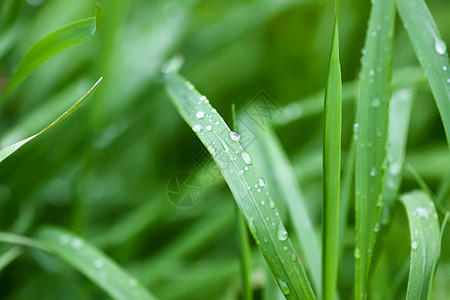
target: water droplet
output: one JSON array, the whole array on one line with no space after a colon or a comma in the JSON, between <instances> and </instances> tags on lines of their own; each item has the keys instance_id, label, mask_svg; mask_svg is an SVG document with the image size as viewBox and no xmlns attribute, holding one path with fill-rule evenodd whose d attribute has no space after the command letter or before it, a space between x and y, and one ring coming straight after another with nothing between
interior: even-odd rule
<instances>
[{"instance_id":1,"label":"water droplet","mask_svg":"<svg viewBox=\"0 0 450 300\"><path fill-rule=\"evenodd\" d=\"M355 248L354 253L354 257L357 259L361 258L360 257L360 249L359 248Z\"/></svg>"},{"instance_id":2,"label":"water droplet","mask_svg":"<svg viewBox=\"0 0 450 300\"><path fill-rule=\"evenodd\" d=\"M196 113L196 117L199 119L200 119L204 118L205 114L203 111L199 111Z\"/></svg>"},{"instance_id":3,"label":"water droplet","mask_svg":"<svg viewBox=\"0 0 450 300\"><path fill-rule=\"evenodd\" d=\"M212 126L210 125L208 125L204 128L208 131L211 131L212 130Z\"/></svg>"},{"instance_id":4,"label":"water droplet","mask_svg":"<svg viewBox=\"0 0 450 300\"><path fill-rule=\"evenodd\" d=\"M206 96L203 95L199 98L202 102L203 101L207 100Z\"/></svg>"},{"instance_id":5,"label":"water droplet","mask_svg":"<svg viewBox=\"0 0 450 300\"><path fill-rule=\"evenodd\" d=\"M199 132L203 129L202 125L198 124L197 124L192 127L192 128L194 132Z\"/></svg>"},{"instance_id":6,"label":"water droplet","mask_svg":"<svg viewBox=\"0 0 450 300\"><path fill-rule=\"evenodd\" d=\"M443 68L444 72L445 71L447 70L447 66L444 65Z\"/></svg>"},{"instance_id":7,"label":"water droplet","mask_svg":"<svg viewBox=\"0 0 450 300\"><path fill-rule=\"evenodd\" d=\"M379 232L380 230L380 224L378 223L376 223L374 230L375 232Z\"/></svg>"},{"instance_id":8,"label":"water droplet","mask_svg":"<svg viewBox=\"0 0 450 300\"><path fill-rule=\"evenodd\" d=\"M275 207L275 203L271 200L269 200L269 207L272 209L276 208Z\"/></svg>"},{"instance_id":9,"label":"water droplet","mask_svg":"<svg viewBox=\"0 0 450 300\"><path fill-rule=\"evenodd\" d=\"M129 280L129 286L133 287L137 286L138 283L136 279L133 278Z\"/></svg>"},{"instance_id":10,"label":"water droplet","mask_svg":"<svg viewBox=\"0 0 450 300\"><path fill-rule=\"evenodd\" d=\"M261 205L265 205L265 201L263 201L265 200L261 201Z\"/></svg>"},{"instance_id":11,"label":"water droplet","mask_svg":"<svg viewBox=\"0 0 450 300\"><path fill-rule=\"evenodd\" d=\"M446 50L446 46L445 42L440 39L441 38L435 37L435 50L438 54L443 55L445 54Z\"/></svg>"},{"instance_id":12,"label":"water droplet","mask_svg":"<svg viewBox=\"0 0 450 300\"><path fill-rule=\"evenodd\" d=\"M77 238L78 239L75 239L73 240L71 246L72 244L72 247L76 249L80 249L83 245L83 241L82 240Z\"/></svg>"},{"instance_id":13,"label":"water droplet","mask_svg":"<svg viewBox=\"0 0 450 300\"><path fill-rule=\"evenodd\" d=\"M287 246L283 246L283 250L286 251L288 250L288 247Z\"/></svg>"},{"instance_id":14,"label":"water droplet","mask_svg":"<svg viewBox=\"0 0 450 300\"><path fill-rule=\"evenodd\" d=\"M242 157L244 161L247 165L251 165L252 164L252 160L250 155L246 152L242 152Z\"/></svg>"},{"instance_id":15,"label":"water droplet","mask_svg":"<svg viewBox=\"0 0 450 300\"><path fill-rule=\"evenodd\" d=\"M209 152L214 156L216 155L216 152L214 147L210 145L208 147Z\"/></svg>"},{"instance_id":16,"label":"water droplet","mask_svg":"<svg viewBox=\"0 0 450 300\"><path fill-rule=\"evenodd\" d=\"M238 142L240 141L240 135L236 132L232 131L231 133L230 131L230 136L233 141Z\"/></svg>"},{"instance_id":17,"label":"water droplet","mask_svg":"<svg viewBox=\"0 0 450 300\"><path fill-rule=\"evenodd\" d=\"M104 267L104 262L102 260L98 259L99 260L96 260L94 264L96 268L100 269Z\"/></svg>"},{"instance_id":18,"label":"water droplet","mask_svg":"<svg viewBox=\"0 0 450 300\"><path fill-rule=\"evenodd\" d=\"M219 123L219 121L217 121L216 120L215 125L218 125Z\"/></svg>"},{"instance_id":19,"label":"water droplet","mask_svg":"<svg viewBox=\"0 0 450 300\"><path fill-rule=\"evenodd\" d=\"M264 179L265 178L259 177L258 180L258 185L262 187L266 185L266 183Z\"/></svg>"},{"instance_id":20,"label":"water droplet","mask_svg":"<svg viewBox=\"0 0 450 300\"><path fill-rule=\"evenodd\" d=\"M277 236L280 241L284 241L288 238L288 234L283 224L281 223L279 223L278 227Z\"/></svg>"},{"instance_id":21,"label":"water droplet","mask_svg":"<svg viewBox=\"0 0 450 300\"><path fill-rule=\"evenodd\" d=\"M421 217L428 218L429 214L429 213L426 209L422 207L418 207L416 210L417 214Z\"/></svg>"},{"instance_id":22,"label":"water droplet","mask_svg":"<svg viewBox=\"0 0 450 300\"><path fill-rule=\"evenodd\" d=\"M376 97L372 99L371 104L373 107L379 107L381 103L381 100L378 98Z\"/></svg>"},{"instance_id":23,"label":"water droplet","mask_svg":"<svg viewBox=\"0 0 450 300\"><path fill-rule=\"evenodd\" d=\"M244 170L240 170L241 174L245 173L244 172Z\"/></svg>"},{"instance_id":24,"label":"water droplet","mask_svg":"<svg viewBox=\"0 0 450 300\"><path fill-rule=\"evenodd\" d=\"M377 170L376 167L372 167L370 171L370 176L372 176L372 177L376 175L377 174Z\"/></svg>"},{"instance_id":25,"label":"water droplet","mask_svg":"<svg viewBox=\"0 0 450 300\"><path fill-rule=\"evenodd\" d=\"M371 69L369 72L369 76L374 76L375 72L374 69ZM376 33L375 32L375 34L376 34Z\"/></svg>"},{"instance_id":26,"label":"water droplet","mask_svg":"<svg viewBox=\"0 0 450 300\"><path fill-rule=\"evenodd\" d=\"M413 241L411 245L412 249L417 249L418 247L418 243L415 241Z\"/></svg>"},{"instance_id":27,"label":"water droplet","mask_svg":"<svg viewBox=\"0 0 450 300\"><path fill-rule=\"evenodd\" d=\"M291 259L293 262L297 261L297 255L294 253L291 254Z\"/></svg>"},{"instance_id":28,"label":"water droplet","mask_svg":"<svg viewBox=\"0 0 450 300\"><path fill-rule=\"evenodd\" d=\"M62 244L68 244L70 242L70 238L69 236L64 234L65 235L61 235L59 239L59 242Z\"/></svg>"},{"instance_id":29,"label":"water droplet","mask_svg":"<svg viewBox=\"0 0 450 300\"><path fill-rule=\"evenodd\" d=\"M277 280L280 288L283 294L286 295L290 294L290 289L287 283L281 279L279 277Z\"/></svg>"},{"instance_id":30,"label":"water droplet","mask_svg":"<svg viewBox=\"0 0 450 300\"><path fill-rule=\"evenodd\" d=\"M353 136L354 140L358 140L359 136L359 125L358 123L354 123L353 128L353 134L354 132Z\"/></svg>"},{"instance_id":31,"label":"water droplet","mask_svg":"<svg viewBox=\"0 0 450 300\"><path fill-rule=\"evenodd\" d=\"M389 167L389 171L392 175L396 176L400 174L401 170L401 164L397 162L392 163Z\"/></svg>"}]
</instances>

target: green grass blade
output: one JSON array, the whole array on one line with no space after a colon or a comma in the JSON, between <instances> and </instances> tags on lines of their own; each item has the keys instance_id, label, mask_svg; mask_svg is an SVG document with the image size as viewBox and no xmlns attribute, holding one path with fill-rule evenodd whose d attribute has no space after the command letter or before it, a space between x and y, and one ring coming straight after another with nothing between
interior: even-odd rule
<instances>
[{"instance_id":1,"label":"green grass blade","mask_svg":"<svg viewBox=\"0 0 450 300\"><path fill-rule=\"evenodd\" d=\"M415 92L414 88L404 88L393 93L389 109L388 148L388 160L387 171L385 175L385 184L383 193L384 201L380 221L380 225L386 225L389 223L391 211L396 199L403 175L403 167L405 159L406 145L413 100Z\"/></svg>"},{"instance_id":2,"label":"green grass blade","mask_svg":"<svg viewBox=\"0 0 450 300\"><path fill-rule=\"evenodd\" d=\"M431 299L432 289L434 280L436 273L437 268L440 256L440 254L439 253L439 258L435 260L432 270L430 278L429 288L428 292L427 299ZM439 246L440 250L442 246L443 237L446 227L448 221L450 216L450 212L446 212L443 219L440 229L440 233L439 240L440 248Z\"/></svg>"},{"instance_id":3,"label":"green grass blade","mask_svg":"<svg viewBox=\"0 0 450 300\"><path fill-rule=\"evenodd\" d=\"M240 253L241 267L241 271L243 294L243 300L249 300L253 299L253 294L251 278L252 263L251 262L251 248L249 240L248 231L245 221L238 207L236 205L236 221L238 230ZM238 122L237 122L235 105L233 102L232 106L232 110L233 130L238 132Z\"/></svg>"},{"instance_id":4,"label":"green grass blade","mask_svg":"<svg viewBox=\"0 0 450 300\"><path fill-rule=\"evenodd\" d=\"M1 162L16 151L25 144L30 141L42 134L60 122L67 117L82 105L92 95L99 85L103 78L102 76L91 88L84 96L80 98L77 102L54 121L46 127L39 132L27 138L13 144L1 150L0 151L0 162Z\"/></svg>"},{"instance_id":5,"label":"green grass blade","mask_svg":"<svg viewBox=\"0 0 450 300\"><path fill-rule=\"evenodd\" d=\"M280 288L285 295L287 299L315 299L314 293L307 277L296 255L295 250L270 196L266 193L265 180L256 174L252 166L251 158L238 141L237 135L233 134L220 115L214 110L205 97L198 93L191 84L187 82L178 75L174 74L167 74L167 88L179 113L194 131L212 155L222 174L230 188L242 214L245 218L252 234L266 261L275 277Z\"/></svg>"},{"instance_id":6,"label":"green grass blade","mask_svg":"<svg viewBox=\"0 0 450 300\"><path fill-rule=\"evenodd\" d=\"M300 255L305 263L308 272L311 276L311 281L319 299L322 291L321 282L321 246L319 239L308 211L307 199L298 184L298 180L292 166L273 129L268 126L263 130L254 122L248 114L240 114L238 120L250 127L250 131L254 133L258 138L253 142L248 145L247 150L255 159L255 167L258 171L263 173L271 184L269 187L281 214L284 214L280 208L283 203L287 208L287 212L291 221L297 239L300 245ZM246 137L246 132L244 132L242 137Z\"/></svg>"},{"instance_id":7,"label":"green grass blade","mask_svg":"<svg viewBox=\"0 0 450 300\"><path fill-rule=\"evenodd\" d=\"M355 273L355 299L367 299L368 279L373 247L376 236L376 228L382 204L382 195L384 178L384 163L386 156L386 147L388 120L388 108L390 96L391 65L392 57L392 43L395 15L395 9L394 2L390 0L378 0L373 2L365 44L365 54L362 61L362 69L360 77L360 91L358 102L357 123L355 124L356 156L355 178L356 234L355 257L356 262Z\"/></svg>"},{"instance_id":8,"label":"green grass blade","mask_svg":"<svg viewBox=\"0 0 450 300\"><path fill-rule=\"evenodd\" d=\"M400 199L406 210L408 216L411 238L411 254L410 271L408 283L406 299L427 299L435 264L439 257L440 253L440 234L436 211L432 201L424 192L418 191L413 192L403 195Z\"/></svg>"},{"instance_id":9,"label":"green grass blade","mask_svg":"<svg viewBox=\"0 0 450 300\"><path fill-rule=\"evenodd\" d=\"M0 241L3 242L34 248L48 252L58 257L85 275L112 297L119 300L132 299L157 299L152 295L133 278L127 274L112 260L99 250L90 245L84 240L64 230L55 228L45 228L39 231L35 239L8 233L0 233Z\"/></svg>"},{"instance_id":10,"label":"green grass blade","mask_svg":"<svg viewBox=\"0 0 450 300\"><path fill-rule=\"evenodd\" d=\"M331 49L324 104L324 126L323 149L323 172L324 176L323 187L324 194L323 199L323 211L322 264L322 277L323 299L329 300L333 300L336 295L338 263L340 196L341 151L342 101L342 86L339 53L338 5L338 1L336 1L335 16Z\"/></svg>"},{"instance_id":11,"label":"green grass blade","mask_svg":"<svg viewBox=\"0 0 450 300\"><path fill-rule=\"evenodd\" d=\"M443 122L449 146L450 146L450 66L445 42L441 39L439 31L429 10L424 0L398 0L396 1L399 14L418 58L425 72Z\"/></svg>"},{"instance_id":12,"label":"green grass blade","mask_svg":"<svg viewBox=\"0 0 450 300\"><path fill-rule=\"evenodd\" d=\"M51 249L53 253L78 270L89 278L111 296L115 299L125 300L126 299L156 299L148 291L133 278L126 274L123 269L112 260L99 250L90 245L82 239L64 230L55 228L45 228L38 232L36 239Z\"/></svg>"},{"instance_id":13,"label":"green grass blade","mask_svg":"<svg viewBox=\"0 0 450 300\"><path fill-rule=\"evenodd\" d=\"M18 246L14 246L8 250L0 256L0 272L8 265L22 254L23 254L24 250L22 247Z\"/></svg>"},{"instance_id":14,"label":"green grass blade","mask_svg":"<svg viewBox=\"0 0 450 300\"><path fill-rule=\"evenodd\" d=\"M30 73L47 60L59 52L67 48L81 43L93 36L96 30L96 17L101 15L101 8L98 6L94 17L85 19L72 23L53 32L43 38L34 45L25 56L20 63L17 69L5 87L4 97L8 96Z\"/></svg>"}]
</instances>

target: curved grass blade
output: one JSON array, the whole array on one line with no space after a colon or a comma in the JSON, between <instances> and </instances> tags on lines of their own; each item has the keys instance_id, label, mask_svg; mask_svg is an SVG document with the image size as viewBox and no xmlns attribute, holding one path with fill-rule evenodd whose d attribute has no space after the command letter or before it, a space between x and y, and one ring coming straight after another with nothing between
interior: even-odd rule
<instances>
[{"instance_id":1,"label":"curved grass blade","mask_svg":"<svg viewBox=\"0 0 450 300\"><path fill-rule=\"evenodd\" d=\"M414 191L410 193L402 195L400 199L406 210L408 216L411 238L411 254L410 271L408 283L406 299L427 299L431 283L431 279L433 275L434 267L440 255L440 234L436 211L433 202L424 192L418 191Z\"/></svg>"},{"instance_id":2,"label":"curved grass blade","mask_svg":"<svg viewBox=\"0 0 450 300\"><path fill-rule=\"evenodd\" d=\"M439 31L429 10L424 0L398 0L396 1L399 14L418 58L425 72L443 122L449 146L450 146L450 67L447 50L445 42L441 39Z\"/></svg>"},{"instance_id":3,"label":"curved grass blade","mask_svg":"<svg viewBox=\"0 0 450 300\"><path fill-rule=\"evenodd\" d=\"M385 175L385 184L383 193L384 201L380 221L380 225L386 225L389 223L391 211L394 203L397 197L403 174L402 172L405 159L406 149L406 145L413 100L416 91L413 87L409 88L401 89L393 93L389 109L388 148L388 160L387 171Z\"/></svg>"},{"instance_id":4,"label":"curved grass blade","mask_svg":"<svg viewBox=\"0 0 450 300\"><path fill-rule=\"evenodd\" d=\"M323 185L323 221L322 254L322 277L323 299L328 300L334 300L336 295L338 267L339 231L340 197L341 150L342 102L342 85L339 55L338 3L336 0L334 24L327 80L324 103L324 125L323 148L323 172L324 176Z\"/></svg>"},{"instance_id":5,"label":"curved grass blade","mask_svg":"<svg viewBox=\"0 0 450 300\"><path fill-rule=\"evenodd\" d=\"M45 228L39 231L35 239L7 233L0 233L0 241L28 247L34 248L48 252L58 257L85 275L112 297L119 300L134 299L138 300L143 299L157 299L152 295L132 277L125 273L125 271L112 260L99 250L90 245L82 239L64 230L55 228Z\"/></svg>"},{"instance_id":6,"label":"curved grass blade","mask_svg":"<svg viewBox=\"0 0 450 300\"><path fill-rule=\"evenodd\" d=\"M82 97L71 107L59 117L49 125L43 129L39 132L27 138L13 144L1 150L0 151L0 162L1 162L16 151L25 144L30 141L42 134L60 122L72 113L78 108L92 95L99 85L103 78L104 77L100 77L100 78L83 97Z\"/></svg>"},{"instance_id":7,"label":"curved grass blade","mask_svg":"<svg viewBox=\"0 0 450 300\"><path fill-rule=\"evenodd\" d=\"M207 99L196 91L193 86L177 74L169 73L166 78L168 92L173 100L174 104L183 118L191 127L211 154L230 188L241 212L245 218L252 234L275 278L281 290L288 299L315 299L314 293L305 272L298 259L293 246L271 198L265 187L265 180L257 175L252 166L252 160L249 154L245 152L239 141L240 137L231 131L222 118L212 107Z\"/></svg>"},{"instance_id":8,"label":"curved grass blade","mask_svg":"<svg viewBox=\"0 0 450 300\"><path fill-rule=\"evenodd\" d=\"M298 180L293 169L291 164L276 135L272 128L268 126L263 130L260 125L253 121L249 114L241 114L238 120L250 130L243 132L242 136L249 139L254 138L253 134L258 137L255 141L247 145L246 150L254 157L255 163L255 168L266 176L267 181L272 184L269 188L274 198L278 209L282 216L281 204L286 207L297 239L300 245L300 255L302 256L306 269L311 276L311 282L316 292L317 297L320 298L322 290L321 281L321 245L310 216L308 213L307 200L301 189L298 185Z\"/></svg>"},{"instance_id":9,"label":"curved grass blade","mask_svg":"<svg viewBox=\"0 0 450 300\"><path fill-rule=\"evenodd\" d=\"M89 18L78 21L61 28L51 33L36 43L25 56L20 63L17 69L7 84L4 92L3 97L7 97L26 77L40 65L58 52L67 48L81 43L93 36L96 30L96 16L102 16L101 9L97 4L97 9L94 17Z\"/></svg>"},{"instance_id":10,"label":"curved grass blade","mask_svg":"<svg viewBox=\"0 0 450 300\"><path fill-rule=\"evenodd\" d=\"M392 41L394 28L395 12L394 2L390 0L378 0L373 2L365 44L365 54L362 61L362 68L360 76L360 91L358 101L357 123L355 125L354 137L356 141L356 154L355 177L356 236L355 255L356 264L355 271L355 299L367 299L368 280L373 248L376 236L376 228L382 204L383 179L385 166L388 119L388 110L390 95L391 67L392 55Z\"/></svg>"},{"instance_id":11,"label":"curved grass blade","mask_svg":"<svg viewBox=\"0 0 450 300\"><path fill-rule=\"evenodd\" d=\"M22 247L18 246L14 246L1 255L0 256L0 272L8 265L22 254L23 254L24 250Z\"/></svg>"},{"instance_id":12,"label":"curved grass blade","mask_svg":"<svg viewBox=\"0 0 450 300\"><path fill-rule=\"evenodd\" d=\"M236 207L236 220L238 231L240 252L241 272L242 283L243 289L243 300L253 300L253 294L251 278L251 271L252 267L251 258L251 248L248 234L248 230L243 217L237 206ZM232 107L232 120L234 120L233 125L234 125L233 130L237 131L238 124L236 121L236 112L235 105L233 102Z\"/></svg>"}]
</instances>

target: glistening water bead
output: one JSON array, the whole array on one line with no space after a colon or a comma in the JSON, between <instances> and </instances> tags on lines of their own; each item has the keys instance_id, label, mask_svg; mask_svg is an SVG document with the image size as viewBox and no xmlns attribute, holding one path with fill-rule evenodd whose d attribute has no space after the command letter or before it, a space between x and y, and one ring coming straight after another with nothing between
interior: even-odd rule
<instances>
[{"instance_id":1,"label":"glistening water bead","mask_svg":"<svg viewBox=\"0 0 450 300\"><path fill-rule=\"evenodd\" d=\"M446 50L446 45L444 41L437 37L435 37L435 50L438 54L443 55L445 54Z\"/></svg>"},{"instance_id":2,"label":"glistening water bead","mask_svg":"<svg viewBox=\"0 0 450 300\"><path fill-rule=\"evenodd\" d=\"M196 117L199 119L205 118L204 117L205 115L203 111L199 111L196 113Z\"/></svg>"},{"instance_id":3,"label":"glistening water bead","mask_svg":"<svg viewBox=\"0 0 450 300\"><path fill-rule=\"evenodd\" d=\"M252 160L250 155L246 152L242 152L242 157L244 161L247 165L251 165L252 164Z\"/></svg>"},{"instance_id":4,"label":"glistening water bead","mask_svg":"<svg viewBox=\"0 0 450 300\"><path fill-rule=\"evenodd\" d=\"M277 236L280 241L284 241L287 240L288 236L288 234L282 223L281 223L278 225Z\"/></svg>"},{"instance_id":5,"label":"glistening water bead","mask_svg":"<svg viewBox=\"0 0 450 300\"><path fill-rule=\"evenodd\" d=\"M231 131L230 134L231 139L236 142L239 142L240 140L240 135L237 133L233 131Z\"/></svg>"}]
</instances>

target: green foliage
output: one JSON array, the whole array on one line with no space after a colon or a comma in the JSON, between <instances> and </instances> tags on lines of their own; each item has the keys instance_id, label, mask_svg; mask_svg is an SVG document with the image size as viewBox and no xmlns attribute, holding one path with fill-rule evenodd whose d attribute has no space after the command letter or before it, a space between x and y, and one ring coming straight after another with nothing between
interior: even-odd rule
<instances>
[{"instance_id":1,"label":"green foliage","mask_svg":"<svg viewBox=\"0 0 450 300\"><path fill-rule=\"evenodd\" d=\"M0 287L0 298L10 300L41 299L227 299L369 299L373 300L420 299L440 300L448 298L450 261L448 219L450 206L449 98L449 70L447 45L450 39L450 2L437 0L391 1L340 1L338 19L336 1L285 0L213 1L185 0L99 0L99 5L90 0L0 0L0 150ZM210 106L196 90L202 90L220 114ZM197 139L190 129L198 124L202 126ZM70 114L90 97L92 101L74 114ZM241 137L234 142L227 124ZM248 166L242 156L243 150L252 158ZM39 135L19 151L12 150ZM196 84L191 88L177 73ZM204 118L196 118L201 109ZM237 104L232 114L230 104Z\"/></svg>"}]
</instances>

